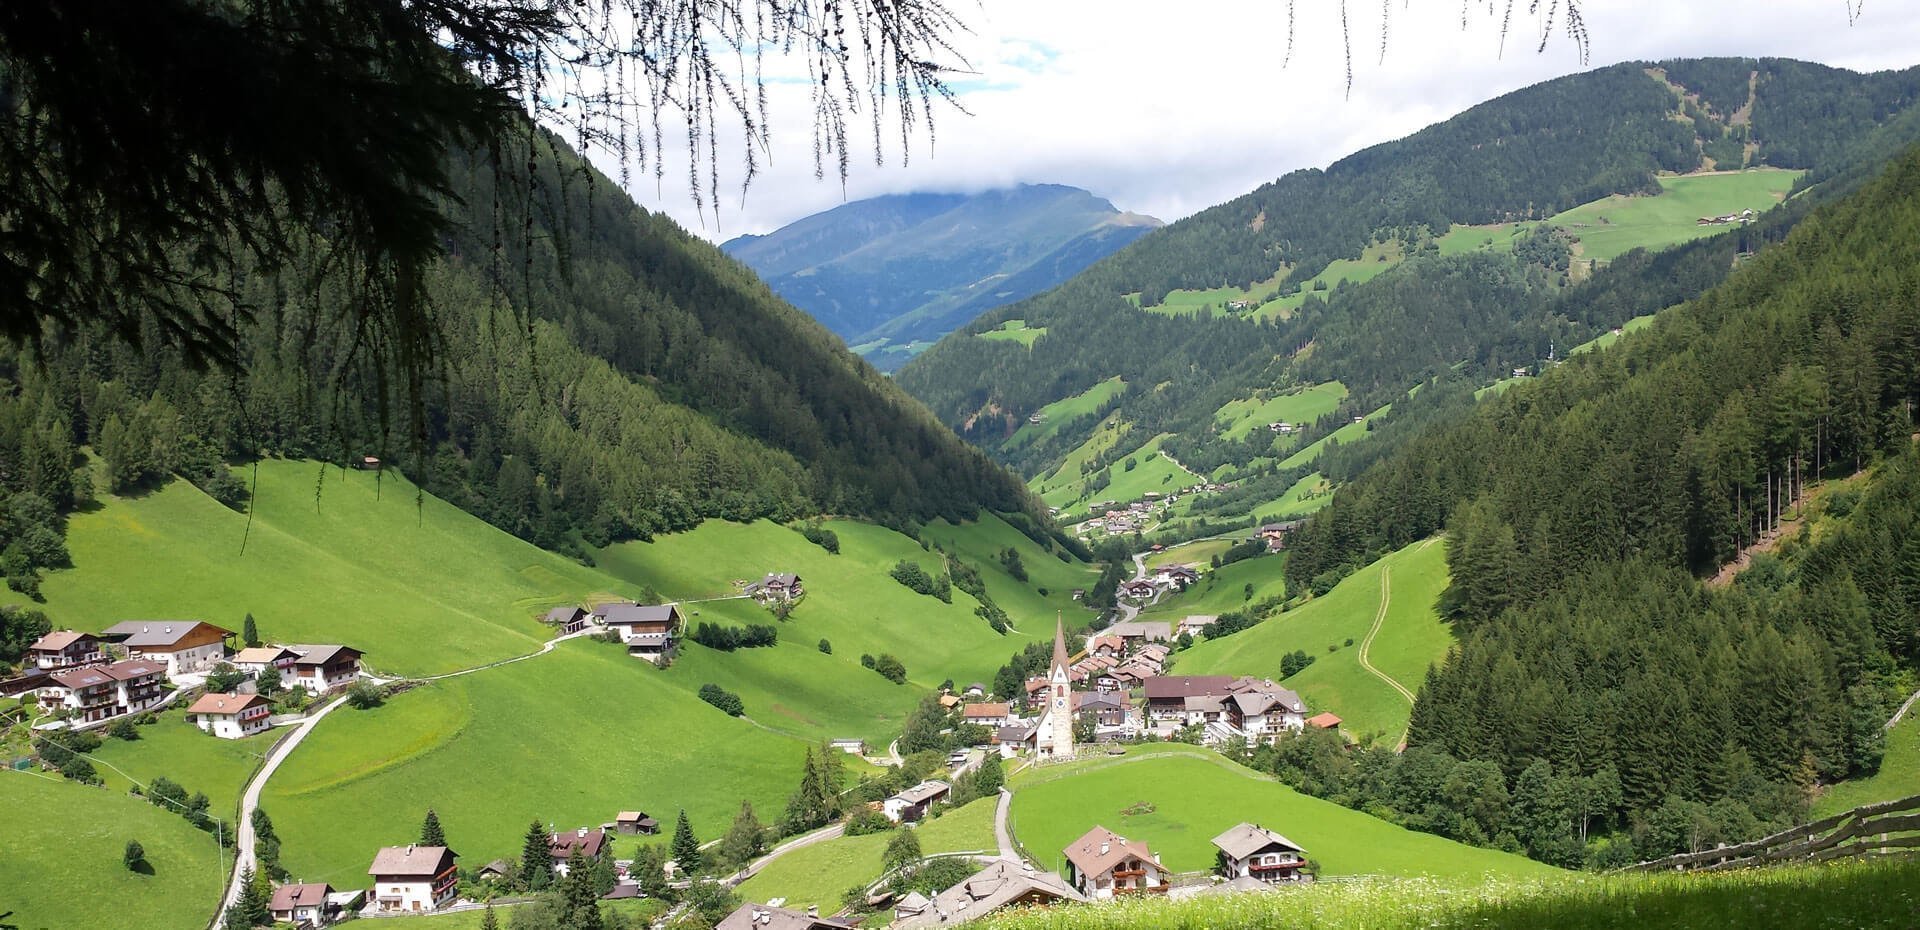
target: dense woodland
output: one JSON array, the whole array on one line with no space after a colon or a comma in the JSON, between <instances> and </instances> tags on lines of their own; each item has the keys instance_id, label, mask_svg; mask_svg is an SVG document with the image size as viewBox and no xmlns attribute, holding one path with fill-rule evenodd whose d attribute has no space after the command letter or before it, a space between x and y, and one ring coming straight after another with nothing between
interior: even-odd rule
<instances>
[{"instance_id":1,"label":"dense woodland","mask_svg":"<svg viewBox=\"0 0 1920 930\"><path fill-rule=\"evenodd\" d=\"M1549 82L1493 100L1402 140L1364 150L1322 171L1302 171L1153 233L1054 291L994 312L938 344L899 372L899 382L950 424L1026 474L1043 472L1087 436L1099 418L1060 426L1052 441L1001 447L1030 411L1119 374L1129 392L1114 403L1144 434L1175 433L1167 447L1195 468L1249 463L1267 448L1265 436L1230 444L1214 436L1210 418L1223 403L1255 392L1339 377L1355 394L1322 424L1310 426L1307 439L1402 396L1411 385L1456 374L1483 384L1512 367L1535 365L1552 347L1575 345L1629 318L1693 296L1723 277L1731 254L1761 245L1736 233L1678 257L1629 255L1611 264L1625 267L1570 288L1564 253L1547 241L1508 255L1442 259L1422 244L1449 225L1544 217L1602 195L1652 190L1656 170L1693 170L1711 159L1725 168L1726 142L1738 136L1741 163L1810 168L1807 181L1833 190L1857 183L1920 131L1911 108L1920 90L1920 69L1865 75L1786 60L1713 59L1660 64L1690 98L1630 63ZM1364 284L1311 292L1289 320L1260 322L1223 312L1171 318L1136 310L1131 298L1152 305L1169 289L1245 285L1282 273L1284 294L1337 258L1354 259L1379 242L1413 246L1408 262ZM970 336L1015 317L1049 329L1031 348ZM1755 72L1750 124L1732 126Z\"/></svg>"},{"instance_id":2,"label":"dense woodland","mask_svg":"<svg viewBox=\"0 0 1920 930\"><path fill-rule=\"evenodd\" d=\"M1462 642L1424 684L1413 717L1409 744L1467 762L1490 763L1512 780L1542 760L1569 777L1612 773L1620 795L1608 822L1642 831L1677 805L1697 805L1732 836L1792 820L1809 786L1876 770L1883 722L1920 659L1920 474L1912 437L1920 391L1920 149L1855 196L1816 213L1718 287L1607 352L1580 356L1505 394L1457 424L1437 426L1366 471L1290 541L1289 585L1316 588L1396 547L1447 530L1452 584L1442 604ZM1727 590L1709 590L1696 581L1806 508L1796 500L1813 483L1877 466L1869 491L1850 488L1827 496L1819 534L1796 531Z\"/></svg>"},{"instance_id":3,"label":"dense woodland","mask_svg":"<svg viewBox=\"0 0 1920 930\"><path fill-rule=\"evenodd\" d=\"M211 373L193 367L150 327L137 349L100 330L45 344L43 353L0 349L0 490L6 494L0 528L0 571L28 590L36 569L61 565L60 517L101 485L120 492L150 488L180 474L231 506L244 506L247 487L224 466L267 455L344 462L370 453L398 465L427 489L525 539L582 556L586 545L688 528L709 517L786 519L824 512L864 515L897 525L934 517L971 518L982 507L1015 514L1029 528L1045 523L1015 479L958 439L816 323L771 295L750 272L660 216L647 213L548 137L532 142L533 182L520 184L479 157L455 164L456 190L444 203L457 237L425 283L444 339L420 435L382 418L404 391L367 365L337 307L358 296L317 246L298 274L239 276L232 284L255 318L241 330L242 373ZM94 465L75 472L82 447L91 449Z\"/></svg>"}]
</instances>

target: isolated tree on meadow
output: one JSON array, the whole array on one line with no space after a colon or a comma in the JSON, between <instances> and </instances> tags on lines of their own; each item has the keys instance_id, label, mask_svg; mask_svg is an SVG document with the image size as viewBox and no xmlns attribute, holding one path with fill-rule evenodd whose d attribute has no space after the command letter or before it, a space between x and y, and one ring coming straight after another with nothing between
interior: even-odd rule
<instances>
[{"instance_id":1,"label":"isolated tree on meadow","mask_svg":"<svg viewBox=\"0 0 1920 930\"><path fill-rule=\"evenodd\" d=\"M887 872L908 868L922 858L921 846L914 828L898 830L890 840L883 854L883 870Z\"/></svg>"},{"instance_id":2,"label":"isolated tree on meadow","mask_svg":"<svg viewBox=\"0 0 1920 930\"><path fill-rule=\"evenodd\" d=\"M766 828L758 819L750 802L743 800L741 807L727 833L722 839L717 851L719 860L735 868L742 868L766 851Z\"/></svg>"},{"instance_id":3,"label":"isolated tree on meadow","mask_svg":"<svg viewBox=\"0 0 1920 930\"><path fill-rule=\"evenodd\" d=\"M137 840L129 839L123 851L123 863L129 871L140 871L141 867L146 864L144 848Z\"/></svg>"},{"instance_id":4,"label":"isolated tree on meadow","mask_svg":"<svg viewBox=\"0 0 1920 930\"><path fill-rule=\"evenodd\" d=\"M255 619L251 613L247 613L244 617L242 638L245 645L250 648L256 648L262 645L262 641L259 635Z\"/></svg>"},{"instance_id":5,"label":"isolated tree on meadow","mask_svg":"<svg viewBox=\"0 0 1920 930\"><path fill-rule=\"evenodd\" d=\"M538 891L547 887L552 876L549 852L549 835L540 822L536 820L531 822L523 838L523 846L519 866L518 884L523 890Z\"/></svg>"},{"instance_id":6,"label":"isolated tree on meadow","mask_svg":"<svg viewBox=\"0 0 1920 930\"><path fill-rule=\"evenodd\" d=\"M484 908L480 924L480 930L501 930L493 904L489 900Z\"/></svg>"},{"instance_id":7,"label":"isolated tree on meadow","mask_svg":"<svg viewBox=\"0 0 1920 930\"><path fill-rule=\"evenodd\" d=\"M420 845L445 847L447 843L441 824L434 809L429 808L423 820L418 841Z\"/></svg>"}]
</instances>

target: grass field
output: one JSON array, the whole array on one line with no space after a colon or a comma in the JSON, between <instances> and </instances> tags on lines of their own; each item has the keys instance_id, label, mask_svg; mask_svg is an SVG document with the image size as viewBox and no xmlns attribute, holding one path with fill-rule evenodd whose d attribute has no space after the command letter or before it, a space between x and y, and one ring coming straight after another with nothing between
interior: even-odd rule
<instances>
[{"instance_id":1,"label":"grass field","mask_svg":"<svg viewBox=\"0 0 1920 930\"><path fill-rule=\"evenodd\" d=\"M1104 826L1125 837L1146 842L1169 870L1179 871L1210 870L1216 860L1211 838L1241 821L1252 821L1279 832L1304 847L1326 876L1363 875L1430 878L1460 882L1556 874L1556 869L1515 855L1466 846L1432 835L1409 831L1366 814L1304 795L1198 747L1165 745L1160 752L1099 759L1046 769L1014 786L1013 827L1019 842L1049 868L1060 869L1062 848L1094 826ZM1144 802L1150 813L1122 813Z\"/></svg>"},{"instance_id":2,"label":"grass field","mask_svg":"<svg viewBox=\"0 0 1920 930\"><path fill-rule=\"evenodd\" d=\"M1547 222L1568 230L1580 240L1580 258L1610 260L1634 248L1660 249L1728 230L1728 226L1697 226L1697 218L1738 212L1749 208L1761 213L1780 203L1802 171L1763 168L1658 178L1662 191L1658 196L1614 196L1587 203L1550 218Z\"/></svg>"},{"instance_id":3,"label":"grass field","mask_svg":"<svg viewBox=\"0 0 1920 930\"><path fill-rule=\"evenodd\" d=\"M1360 259L1339 259L1332 262L1318 274L1304 282L1299 292L1270 301L1259 309L1259 317L1287 316L1303 305L1308 294L1318 294L1324 301L1329 295L1331 290L1342 283L1357 284L1372 279L1402 261L1405 253L1398 241L1370 244L1363 251ZM1325 289L1314 290L1320 284L1325 284Z\"/></svg>"},{"instance_id":4,"label":"grass field","mask_svg":"<svg viewBox=\"0 0 1920 930\"><path fill-rule=\"evenodd\" d=\"M873 880L882 875L882 854L895 833L887 832L835 839L798 850L780 858L738 888L743 899L765 904L776 898L786 898L784 906L795 909L817 904L826 914L836 910L845 891ZM915 827L923 853L994 851L993 820L996 798L982 798Z\"/></svg>"},{"instance_id":5,"label":"grass field","mask_svg":"<svg viewBox=\"0 0 1920 930\"><path fill-rule=\"evenodd\" d=\"M1448 232L1432 240L1442 256L1448 256L1483 250L1511 251L1514 239L1521 233L1534 227L1536 223L1508 223L1477 226L1453 225Z\"/></svg>"},{"instance_id":6,"label":"grass field","mask_svg":"<svg viewBox=\"0 0 1920 930\"><path fill-rule=\"evenodd\" d=\"M1216 314L1226 313L1231 302L1244 300L1258 306L1279 289L1279 279L1284 276L1285 268L1268 280L1254 283L1251 288L1244 290L1237 287L1226 287L1198 290L1181 289L1170 291L1160 304L1145 309L1151 312L1167 315L1182 315L1196 313L1202 306L1211 306ZM1137 306L1138 294L1131 296Z\"/></svg>"},{"instance_id":7,"label":"grass field","mask_svg":"<svg viewBox=\"0 0 1920 930\"><path fill-rule=\"evenodd\" d=\"M1005 446L1011 449L1054 436L1062 425L1079 417L1094 413L1105 403L1125 390L1125 383L1116 375L1099 383L1078 394L1045 405L1038 412L1042 418L1041 422L1024 424L1006 441Z\"/></svg>"},{"instance_id":8,"label":"grass field","mask_svg":"<svg viewBox=\"0 0 1920 930\"><path fill-rule=\"evenodd\" d=\"M1811 816L1815 819L1843 812L1862 805L1920 795L1920 715L1910 711L1907 717L1888 734L1886 751L1879 772L1870 777L1840 783L1830 788L1815 801Z\"/></svg>"},{"instance_id":9,"label":"grass field","mask_svg":"<svg viewBox=\"0 0 1920 930\"><path fill-rule=\"evenodd\" d=\"M226 879L225 862L211 835L193 828L184 819L117 790L96 788L22 773L0 772L0 821L7 825L0 849L0 923L25 930L70 930L74 928L193 928L205 926L215 912ZM124 868L123 855L127 840L137 840L144 849L152 874L139 874Z\"/></svg>"},{"instance_id":10,"label":"grass field","mask_svg":"<svg viewBox=\"0 0 1920 930\"><path fill-rule=\"evenodd\" d=\"M799 775L803 744L713 709L667 679L680 669L659 672L629 658L618 646L576 640L542 657L416 688L371 711L338 710L312 732L270 781L261 804L272 815L284 843L283 861L291 872L309 881L359 882L376 847L413 840L427 807L435 808L452 845L470 864L515 854L530 820L564 828L608 822L620 810L640 809L668 821L684 807L703 839L719 836L744 797L762 811L778 811Z\"/></svg>"},{"instance_id":11,"label":"grass field","mask_svg":"<svg viewBox=\"0 0 1920 930\"><path fill-rule=\"evenodd\" d=\"M1369 653L1374 666L1417 693L1429 664L1443 657L1452 640L1450 631L1439 619L1433 606L1448 580L1442 541L1417 543L1349 576L1328 594L1240 633L1201 643L1179 654L1178 671L1183 674L1244 674L1279 678L1281 657L1297 648L1315 656L1316 662L1284 683L1300 692L1314 711L1329 710L1343 718L1346 730L1359 736L1377 732L1396 742L1406 726L1411 705L1403 696L1359 664L1359 649L1379 612L1382 570L1387 570L1392 588L1388 611Z\"/></svg>"},{"instance_id":12,"label":"grass field","mask_svg":"<svg viewBox=\"0 0 1920 930\"><path fill-rule=\"evenodd\" d=\"M1284 555L1269 555L1243 560L1203 574L1201 580L1183 592L1171 595L1158 604L1142 612L1141 619L1176 620L1191 614L1221 614L1240 609L1254 602L1285 594L1284 572L1285 560ZM1245 595L1246 585L1253 585L1252 598ZM1188 673L1183 657L1180 673Z\"/></svg>"},{"instance_id":13,"label":"grass field","mask_svg":"<svg viewBox=\"0 0 1920 930\"><path fill-rule=\"evenodd\" d=\"M429 675L533 651L547 634L533 618L549 606L609 590L608 577L512 537L430 495L423 498L400 476L325 468L314 462L268 461L260 463L252 523L180 480L143 497L105 497L100 508L73 516L67 537L75 568L48 574L43 588L54 625L96 630L129 618L202 618L239 632L244 614L254 614L264 637L285 642L343 642L365 650L369 666L389 673Z\"/></svg>"},{"instance_id":14,"label":"grass field","mask_svg":"<svg viewBox=\"0 0 1920 930\"><path fill-rule=\"evenodd\" d=\"M1324 884L1279 893L1218 895L1174 902L1150 896L1097 907L1061 907L1003 912L983 922L981 930L1132 930L1136 928L1270 930L1689 930L1738 927L1744 930L1799 930L1816 927L1855 930L1905 930L1920 925L1920 909L1912 890L1920 884L1920 858L1894 859L1875 862L1849 862L1708 874L1661 874L1559 875L1539 880L1499 881L1467 888L1426 881L1383 881Z\"/></svg>"},{"instance_id":15,"label":"grass field","mask_svg":"<svg viewBox=\"0 0 1920 930\"><path fill-rule=\"evenodd\" d=\"M1005 320L999 327L978 334L981 339L1016 342L1030 348L1037 339L1047 331L1046 327L1028 327L1025 320Z\"/></svg>"},{"instance_id":16,"label":"grass field","mask_svg":"<svg viewBox=\"0 0 1920 930\"><path fill-rule=\"evenodd\" d=\"M1113 464L1110 471L1111 479L1108 486L1092 493L1087 490L1087 481L1081 478L1053 486L1041 496L1050 505L1061 509L1065 517L1077 516L1084 512L1087 504L1094 500L1124 502L1140 500L1146 492L1174 493L1203 482L1200 478L1180 467L1160 453L1160 447L1169 434L1162 434L1152 438ZM1131 471L1123 466L1127 458L1135 459L1136 465Z\"/></svg>"},{"instance_id":17,"label":"grass field","mask_svg":"<svg viewBox=\"0 0 1920 930\"><path fill-rule=\"evenodd\" d=\"M1092 612L1071 598L1073 589L1090 587L1098 577L1098 571L1086 563L1061 561L1057 556L1045 550L997 516L986 513L977 521L956 525L939 518L922 528L919 535L942 546L970 565L981 569L990 596L1019 626L1029 632L1042 631L1056 611L1064 612L1070 627L1092 617ZM1010 546L1018 552L1029 580L1024 584L1000 569L999 553Z\"/></svg>"},{"instance_id":18,"label":"grass field","mask_svg":"<svg viewBox=\"0 0 1920 930\"><path fill-rule=\"evenodd\" d=\"M182 785L190 794L198 790L209 797L212 815L232 823L243 785L277 737L273 731L239 740L217 739L186 722L184 711L175 710L162 714L157 723L136 728L142 739L130 742L108 737L94 754L95 767L108 787L123 793L134 779L144 786L162 775Z\"/></svg>"},{"instance_id":19,"label":"grass field","mask_svg":"<svg viewBox=\"0 0 1920 930\"><path fill-rule=\"evenodd\" d=\"M408 930L480 930L485 916L484 908L451 913L406 917ZM656 919L667 907L666 903L649 899L626 899L600 903L603 914L618 914L631 921ZM495 916L500 927L511 927L516 906L503 905L495 908Z\"/></svg>"},{"instance_id":20,"label":"grass field","mask_svg":"<svg viewBox=\"0 0 1920 930\"><path fill-rule=\"evenodd\" d=\"M1347 394L1346 387L1335 380L1265 399L1245 398L1225 404L1214 416L1222 438L1238 441L1254 429L1265 429L1270 422L1283 421L1297 424L1310 423L1333 411Z\"/></svg>"},{"instance_id":21,"label":"grass field","mask_svg":"<svg viewBox=\"0 0 1920 930\"><path fill-rule=\"evenodd\" d=\"M1633 318L1625 322L1620 328L1621 332L1617 334L1611 332L1605 333L1587 342L1575 347L1568 352L1569 356L1584 352L1606 348L1620 339L1622 335L1644 328L1652 324L1655 318L1651 313Z\"/></svg>"},{"instance_id":22,"label":"grass field","mask_svg":"<svg viewBox=\"0 0 1920 930\"><path fill-rule=\"evenodd\" d=\"M1028 482L1029 489L1042 496L1064 489L1078 486L1083 479L1081 468L1118 444L1131 432L1131 426L1121 419L1120 411L1110 415L1078 445L1065 456L1060 465L1050 471L1037 475Z\"/></svg>"},{"instance_id":23,"label":"grass field","mask_svg":"<svg viewBox=\"0 0 1920 930\"><path fill-rule=\"evenodd\" d=\"M1393 405L1387 404L1365 415L1361 421L1348 423L1311 444L1292 453L1280 462L1279 467L1285 469L1307 464L1315 460L1329 443L1349 444L1365 439L1368 434L1368 425L1372 420L1388 413Z\"/></svg>"},{"instance_id":24,"label":"grass field","mask_svg":"<svg viewBox=\"0 0 1920 930\"><path fill-rule=\"evenodd\" d=\"M599 568L630 584L650 584L660 591L684 597L726 596L736 591L735 582L756 579L770 571L796 572L803 577L808 594L781 627L781 639L808 646L828 638L834 650L833 658L855 674L873 675L857 665L861 653L891 653L903 659L911 682L931 688L949 676L959 680L990 680L993 672L1037 633L1033 615L1013 614L1039 603L1037 591L1006 605L1020 631L1001 637L974 613L973 597L955 590L952 605L912 592L887 574L901 558L913 559L931 572L942 569L939 554L923 551L917 542L892 530L846 520L828 524L840 539L840 555L830 554L790 529L769 523L735 524L711 520L695 530L642 542L623 543L595 552ZM979 530L976 545L1018 546L1029 541L997 520ZM745 602L689 605L693 609L769 622L770 614ZM1045 601L1042 620L1070 604L1070 588ZM997 563L977 558L970 561L987 576L1004 576ZM988 582L998 602L1012 579ZM1031 567L1039 565L1038 549L1026 549L1024 557ZM915 696L905 694L902 709L910 709Z\"/></svg>"},{"instance_id":25,"label":"grass field","mask_svg":"<svg viewBox=\"0 0 1920 930\"><path fill-rule=\"evenodd\" d=\"M1178 565L1182 564L1207 565L1212 557L1225 552L1236 544L1236 540L1231 538L1200 540L1181 544L1152 555L1146 559L1147 566L1151 569L1167 565Z\"/></svg>"}]
</instances>

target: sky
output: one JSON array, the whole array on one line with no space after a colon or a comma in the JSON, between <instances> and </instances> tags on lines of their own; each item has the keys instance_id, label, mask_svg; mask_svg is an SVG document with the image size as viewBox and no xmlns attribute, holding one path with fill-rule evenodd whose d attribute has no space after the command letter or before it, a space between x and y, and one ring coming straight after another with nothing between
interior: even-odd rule
<instances>
[{"instance_id":1,"label":"sky","mask_svg":"<svg viewBox=\"0 0 1920 930\"><path fill-rule=\"evenodd\" d=\"M1541 81L1622 61L1726 55L1795 57L1863 71L1920 65L1920 1L1866 0L1857 21L1849 21L1848 0L1663 0L1580 0L1590 39L1589 61L1582 65L1577 45L1558 32L1539 50L1540 23L1517 9L1503 50L1498 15L1487 12L1488 0L1386 0L1386 47L1381 49L1382 6L1369 0L1347 0L1353 47L1353 87L1348 94L1339 2L1298 0L1292 59L1287 59L1287 3L1282 0L947 0L969 31L954 40L968 71L950 78L961 108L937 107L932 135L921 129L903 157L898 131L888 131L878 165L866 116L857 117L844 186L832 163L816 178L809 88L791 63L767 59L769 146L753 184L741 190L743 141L736 129L720 140L718 202L699 209L689 185L685 143L665 147L665 177L656 179L651 165L631 168L628 190L642 206L667 213L695 234L715 241L763 232L846 202L889 193L974 191L1021 183L1057 183L1086 188L1122 208L1172 221L1241 194L1297 168L1321 167L1368 145L1401 137L1480 102ZM600 168L618 176L614 155L594 153Z\"/></svg>"}]
</instances>

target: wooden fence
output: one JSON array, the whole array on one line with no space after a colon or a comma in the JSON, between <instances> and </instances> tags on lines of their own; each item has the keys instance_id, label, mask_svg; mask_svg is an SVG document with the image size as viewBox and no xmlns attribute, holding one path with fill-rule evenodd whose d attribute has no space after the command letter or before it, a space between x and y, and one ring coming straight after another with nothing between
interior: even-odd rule
<instances>
[{"instance_id":1,"label":"wooden fence","mask_svg":"<svg viewBox=\"0 0 1920 930\"><path fill-rule=\"evenodd\" d=\"M1721 870L1777 863L1809 863L1848 857L1920 851L1920 795L1903 799L1871 804L1750 842L1646 862L1628 867L1628 871Z\"/></svg>"}]
</instances>

